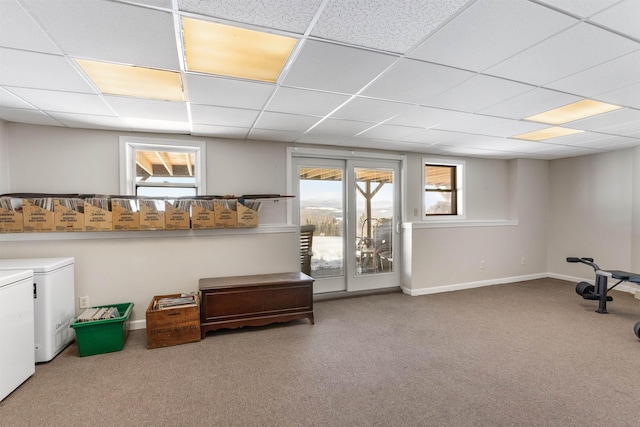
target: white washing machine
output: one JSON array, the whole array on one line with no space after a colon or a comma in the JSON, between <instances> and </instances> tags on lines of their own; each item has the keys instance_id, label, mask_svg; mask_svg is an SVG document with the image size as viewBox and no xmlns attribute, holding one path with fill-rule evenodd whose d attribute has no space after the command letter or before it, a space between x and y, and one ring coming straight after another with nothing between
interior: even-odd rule
<instances>
[{"instance_id":1,"label":"white washing machine","mask_svg":"<svg viewBox=\"0 0 640 427\"><path fill-rule=\"evenodd\" d=\"M75 339L75 331L70 327L75 315L74 262L74 257L61 258L5 259L0 259L0 271L19 270L33 270L33 281L32 294L34 306L35 348L35 362L47 362L51 360L69 344Z\"/></svg>"},{"instance_id":2,"label":"white washing machine","mask_svg":"<svg viewBox=\"0 0 640 427\"><path fill-rule=\"evenodd\" d=\"M34 336L33 272L31 270L0 271L0 401L2 400L31 376L35 371L35 355L33 350Z\"/></svg>"}]
</instances>

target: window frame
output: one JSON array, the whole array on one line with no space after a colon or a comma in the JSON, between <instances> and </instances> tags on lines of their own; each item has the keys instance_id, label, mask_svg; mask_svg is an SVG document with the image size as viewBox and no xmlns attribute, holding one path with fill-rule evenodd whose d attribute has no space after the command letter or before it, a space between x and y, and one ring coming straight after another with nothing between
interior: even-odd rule
<instances>
[{"instance_id":1,"label":"window frame","mask_svg":"<svg viewBox=\"0 0 640 427\"><path fill-rule=\"evenodd\" d=\"M119 141L120 145L120 195L126 195L135 196L137 187L136 176L136 151L168 151L166 150L191 151L194 153L195 161L195 181L196 195L206 195L206 143L202 141L192 141L168 139L133 137L121 136ZM163 187L163 185L154 185L148 187ZM171 187L176 188L173 184Z\"/></svg>"},{"instance_id":2,"label":"window frame","mask_svg":"<svg viewBox=\"0 0 640 427\"><path fill-rule=\"evenodd\" d=\"M422 220L428 221L454 219L465 219L465 160L433 158L422 158L422 176L421 185L422 193L421 214ZM446 166L455 168L455 189L450 190L455 196L455 205L457 212L450 214L427 214L426 199L426 194L431 191L427 190L426 185L426 166Z\"/></svg>"}]
</instances>

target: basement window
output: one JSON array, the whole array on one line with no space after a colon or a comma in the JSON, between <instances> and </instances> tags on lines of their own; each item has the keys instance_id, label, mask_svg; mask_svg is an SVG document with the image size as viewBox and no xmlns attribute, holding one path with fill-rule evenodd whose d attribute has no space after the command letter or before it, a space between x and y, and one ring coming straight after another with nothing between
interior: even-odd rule
<instances>
[{"instance_id":1,"label":"basement window","mask_svg":"<svg viewBox=\"0 0 640 427\"><path fill-rule=\"evenodd\" d=\"M205 143L188 141L126 137L120 137L121 194L148 197L165 197L169 198L194 196L206 194L205 181Z\"/></svg>"},{"instance_id":2,"label":"basement window","mask_svg":"<svg viewBox=\"0 0 640 427\"><path fill-rule=\"evenodd\" d=\"M424 163L423 178L424 191L423 200L423 218L430 218L442 216L461 218L463 217L463 200L464 176L464 161L446 161L431 159L423 159Z\"/></svg>"}]
</instances>

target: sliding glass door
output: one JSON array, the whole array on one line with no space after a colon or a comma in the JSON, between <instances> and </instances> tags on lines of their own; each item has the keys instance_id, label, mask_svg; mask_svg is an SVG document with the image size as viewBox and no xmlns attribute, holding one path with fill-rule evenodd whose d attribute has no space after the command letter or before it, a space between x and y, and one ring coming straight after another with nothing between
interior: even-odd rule
<instances>
[{"instance_id":1,"label":"sliding glass door","mask_svg":"<svg viewBox=\"0 0 640 427\"><path fill-rule=\"evenodd\" d=\"M295 198L294 219L300 226L312 227L314 231L311 248L312 255L310 275L316 279L315 293L365 290L399 286L399 264L397 255L399 222L399 161L360 160L293 157L293 170Z\"/></svg>"}]
</instances>

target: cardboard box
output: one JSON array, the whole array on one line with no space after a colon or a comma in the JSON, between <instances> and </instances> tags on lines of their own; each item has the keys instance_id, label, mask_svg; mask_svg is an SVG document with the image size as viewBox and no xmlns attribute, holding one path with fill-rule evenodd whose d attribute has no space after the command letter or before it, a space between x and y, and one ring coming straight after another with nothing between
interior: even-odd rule
<instances>
[{"instance_id":1,"label":"cardboard box","mask_svg":"<svg viewBox=\"0 0 640 427\"><path fill-rule=\"evenodd\" d=\"M163 309L154 309L157 300L163 298L171 298L180 297L180 293L167 295L154 296L146 312L147 349L151 349L170 346L199 341L201 339L200 330L200 309L199 300L196 295L197 306L176 307Z\"/></svg>"},{"instance_id":2,"label":"cardboard box","mask_svg":"<svg viewBox=\"0 0 640 427\"><path fill-rule=\"evenodd\" d=\"M113 198L111 199L112 209L112 222L114 231L123 231L140 230L140 214L138 208L138 204L136 199Z\"/></svg>"},{"instance_id":3,"label":"cardboard box","mask_svg":"<svg viewBox=\"0 0 640 427\"><path fill-rule=\"evenodd\" d=\"M23 228L24 232L51 232L55 231L55 217L53 209L53 198L42 197L44 198L23 199Z\"/></svg>"},{"instance_id":4,"label":"cardboard box","mask_svg":"<svg viewBox=\"0 0 640 427\"><path fill-rule=\"evenodd\" d=\"M22 208L22 199L7 197L0 197L0 233L18 233L23 232L24 226Z\"/></svg>"},{"instance_id":5,"label":"cardboard box","mask_svg":"<svg viewBox=\"0 0 640 427\"><path fill-rule=\"evenodd\" d=\"M191 207L191 225L192 229L211 229L215 228L215 223L213 201L211 200L192 200Z\"/></svg>"},{"instance_id":6,"label":"cardboard box","mask_svg":"<svg viewBox=\"0 0 640 427\"><path fill-rule=\"evenodd\" d=\"M242 204L243 203L237 202L237 228L252 228L258 226L258 211L249 208Z\"/></svg>"},{"instance_id":7,"label":"cardboard box","mask_svg":"<svg viewBox=\"0 0 640 427\"><path fill-rule=\"evenodd\" d=\"M139 199L140 219L140 230L165 230L165 215L164 208L165 210L164 200Z\"/></svg>"},{"instance_id":8,"label":"cardboard box","mask_svg":"<svg viewBox=\"0 0 640 427\"><path fill-rule=\"evenodd\" d=\"M190 200L182 200L165 201L165 228L168 230L182 230L191 228L190 219Z\"/></svg>"},{"instance_id":9,"label":"cardboard box","mask_svg":"<svg viewBox=\"0 0 640 427\"><path fill-rule=\"evenodd\" d=\"M59 199L54 199L54 220L55 230L58 232L63 232L70 231L74 232L79 231L85 231L84 200L77 198L61 198Z\"/></svg>"},{"instance_id":10,"label":"cardboard box","mask_svg":"<svg viewBox=\"0 0 640 427\"><path fill-rule=\"evenodd\" d=\"M110 209L110 202L109 198L87 198L84 202L85 225L86 231L112 231L113 224L112 221L112 213Z\"/></svg>"},{"instance_id":11,"label":"cardboard box","mask_svg":"<svg viewBox=\"0 0 640 427\"><path fill-rule=\"evenodd\" d=\"M214 228L237 228L237 200L231 199L226 199L222 200L213 200L214 208Z\"/></svg>"}]
</instances>

